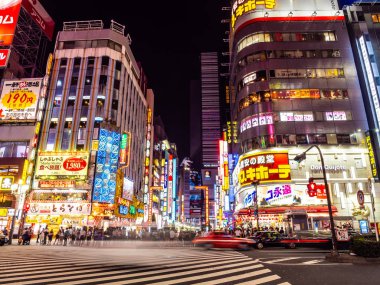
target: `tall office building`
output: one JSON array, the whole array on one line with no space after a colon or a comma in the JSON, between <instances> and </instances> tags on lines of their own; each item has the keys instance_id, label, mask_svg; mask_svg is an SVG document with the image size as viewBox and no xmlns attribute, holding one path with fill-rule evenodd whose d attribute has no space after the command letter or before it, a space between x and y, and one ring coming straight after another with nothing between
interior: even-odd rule
<instances>
[{"instance_id":1,"label":"tall office building","mask_svg":"<svg viewBox=\"0 0 380 285\"><path fill-rule=\"evenodd\" d=\"M343 14L335 1L326 0L242 1L233 1L232 9L230 39L231 65L230 72L231 108L231 121L237 121L239 130L238 142L233 145L233 152L240 154L238 164L233 171L236 214L238 224L248 225L250 221L256 226L257 216L260 226L284 227L295 231L328 227L326 189L308 189L309 178L321 177L321 159L315 147L307 149L315 144L321 149L326 165L328 184L332 194L333 210L337 225L358 226L355 216L359 205L356 198L357 189L368 193L369 161L364 132L368 127L352 50ZM294 162L294 157L307 150L306 160L301 163Z\"/></svg>"},{"instance_id":2,"label":"tall office building","mask_svg":"<svg viewBox=\"0 0 380 285\"><path fill-rule=\"evenodd\" d=\"M129 35L125 36L123 26L112 21L110 28L104 28L103 21L90 21L66 22L57 37L54 55L54 62L47 99L47 106L39 144L33 190L30 196L30 210L28 216L30 221L46 220L46 215L58 214L57 219L53 221L54 225L70 223L77 226L88 225L100 226L107 219L115 215L121 218L133 219L142 215L143 205L136 198L142 198L146 140L147 114L147 100L142 88L141 72L131 50ZM116 183L116 173L119 168L129 182L127 188L119 194Z\"/></svg>"},{"instance_id":3,"label":"tall office building","mask_svg":"<svg viewBox=\"0 0 380 285\"><path fill-rule=\"evenodd\" d=\"M221 136L220 117L219 81L218 56L217 52L206 52L201 54L201 120L202 158L202 168L218 168L218 142Z\"/></svg>"}]
</instances>

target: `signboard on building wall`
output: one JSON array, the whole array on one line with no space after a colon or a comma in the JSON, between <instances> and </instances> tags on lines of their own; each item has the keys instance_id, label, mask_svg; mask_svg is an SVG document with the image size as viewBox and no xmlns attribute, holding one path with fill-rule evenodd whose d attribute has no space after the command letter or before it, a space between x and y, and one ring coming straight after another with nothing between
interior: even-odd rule
<instances>
[{"instance_id":1,"label":"signboard on building wall","mask_svg":"<svg viewBox=\"0 0 380 285\"><path fill-rule=\"evenodd\" d=\"M114 203L115 196L116 190L116 175L118 167L120 142L121 136L118 132L105 129L100 129L99 136L99 145L96 164L96 168L94 186L93 198L93 202Z\"/></svg>"},{"instance_id":2,"label":"signboard on building wall","mask_svg":"<svg viewBox=\"0 0 380 285\"><path fill-rule=\"evenodd\" d=\"M120 149L120 164L123 165L128 166L129 164L129 160L130 154L129 156L130 150L130 143L131 137L130 133L126 132L123 132L121 136Z\"/></svg>"},{"instance_id":3,"label":"signboard on building wall","mask_svg":"<svg viewBox=\"0 0 380 285\"><path fill-rule=\"evenodd\" d=\"M12 45L14 35L17 24L19 14L21 5L21 0L1 0L0 5L0 46L8 46Z\"/></svg>"},{"instance_id":4,"label":"signboard on building wall","mask_svg":"<svg viewBox=\"0 0 380 285\"><path fill-rule=\"evenodd\" d=\"M22 0L22 5L25 10L29 13L32 18L41 29L44 33L49 39L50 40L52 40L54 31L55 24L53 20L43 7L38 0Z\"/></svg>"},{"instance_id":5,"label":"signboard on building wall","mask_svg":"<svg viewBox=\"0 0 380 285\"><path fill-rule=\"evenodd\" d=\"M14 182L14 176L0 176L0 190L11 190L11 187Z\"/></svg>"},{"instance_id":6,"label":"signboard on building wall","mask_svg":"<svg viewBox=\"0 0 380 285\"><path fill-rule=\"evenodd\" d=\"M0 121L11 121L36 120L36 113L38 105L38 101L41 89L42 83L42 79L26 79L24 80L10 80L4 81L2 92L0 98Z\"/></svg>"},{"instance_id":7,"label":"signboard on building wall","mask_svg":"<svg viewBox=\"0 0 380 285\"><path fill-rule=\"evenodd\" d=\"M134 182L125 177L124 176L123 181L122 198L127 200L132 201L133 197L133 192Z\"/></svg>"},{"instance_id":8,"label":"signboard on building wall","mask_svg":"<svg viewBox=\"0 0 380 285\"><path fill-rule=\"evenodd\" d=\"M373 148L373 139L371 134L368 130L365 134L366 134L366 142L368 150L368 152L371 168L372 177L373 177L377 182L379 177L378 174L377 159L376 154Z\"/></svg>"},{"instance_id":9,"label":"signboard on building wall","mask_svg":"<svg viewBox=\"0 0 380 285\"><path fill-rule=\"evenodd\" d=\"M291 181L289 160L288 159L288 152L284 150L285 151L269 151L255 152L250 154L246 154L242 156L239 160L239 170L238 179L240 186L250 185L256 180L262 183L283 182L287 182Z\"/></svg>"},{"instance_id":10,"label":"signboard on building wall","mask_svg":"<svg viewBox=\"0 0 380 285\"><path fill-rule=\"evenodd\" d=\"M4 68L7 67L8 62L10 55L10 49L0 49L0 68Z\"/></svg>"},{"instance_id":11,"label":"signboard on building wall","mask_svg":"<svg viewBox=\"0 0 380 285\"><path fill-rule=\"evenodd\" d=\"M40 152L37 157L36 167L35 174L37 178L43 176L85 176L87 175L89 156L88 152Z\"/></svg>"},{"instance_id":12,"label":"signboard on building wall","mask_svg":"<svg viewBox=\"0 0 380 285\"><path fill-rule=\"evenodd\" d=\"M30 207L28 213L29 214L37 214L58 215L65 215L76 214L89 215L91 210L91 204L89 203L73 203L70 202L66 203L30 203Z\"/></svg>"}]
</instances>

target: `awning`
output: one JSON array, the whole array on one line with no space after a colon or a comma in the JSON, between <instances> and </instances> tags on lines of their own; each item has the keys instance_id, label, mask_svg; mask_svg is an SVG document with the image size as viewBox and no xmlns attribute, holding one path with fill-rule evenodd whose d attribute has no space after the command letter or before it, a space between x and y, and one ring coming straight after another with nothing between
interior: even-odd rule
<instances>
[{"instance_id":1,"label":"awning","mask_svg":"<svg viewBox=\"0 0 380 285\"><path fill-rule=\"evenodd\" d=\"M284 206L280 206L280 207L259 208L259 215L262 214L297 214L316 213L328 213L328 206L287 206L289 207ZM244 208L233 214L237 215L248 215L248 208ZM332 212L337 212L337 210L336 206L332 206Z\"/></svg>"}]
</instances>

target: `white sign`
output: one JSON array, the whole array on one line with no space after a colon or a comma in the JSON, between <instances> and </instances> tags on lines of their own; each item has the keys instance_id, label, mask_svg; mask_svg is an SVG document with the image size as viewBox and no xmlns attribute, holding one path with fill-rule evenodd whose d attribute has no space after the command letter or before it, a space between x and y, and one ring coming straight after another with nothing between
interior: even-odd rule
<instances>
[{"instance_id":1,"label":"white sign","mask_svg":"<svg viewBox=\"0 0 380 285\"><path fill-rule=\"evenodd\" d=\"M32 215L36 214L57 215L69 215L73 214L90 215L91 211L91 204L89 203L73 203L67 202L69 203L30 203L30 207L28 213Z\"/></svg>"},{"instance_id":2,"label":"white sign","mask_svg":"<svg viewBox=\"0 0 380 285\"><path fill-rule=\"evenodd\" d=\"M133 199L133 190L134 182L125 177L124 178L123 183L123 187L122 198L126 199L127 200L132 201Z\"/></svg>"},{"instance_id":3,"label":"white sign","mask_svg":"<svg viewBox=\"0 0 380 285\"><path fill-rule=\"evenodd\" d=\"M83 176L87 175L89 155L87 152L40 152L37 157L36 170L36 177L47 176Z\"/></svg>"},{"instance_id":4,"label":"white sign","mask_svg":"<svg viewBox=\"0 0 380 285\"><path fill-rule=\"evenodd\" d=\"M19 120L35 120L37 111L38 101L40 94L42 83L42 78L37 79L29 79L13 81L4 81L2 92L0 98L0 121Z\"/></svg>"},{"instance_id":5,"label":"white sign","mask_svg":"<svg viewBox=\"0 0 380 285\"><path fill-rule=\"evenodd\" d=\"M344 229L336 229L336 233L337 241L348 241L349 239L348 230Z\"/></svg>"}]
</instances>

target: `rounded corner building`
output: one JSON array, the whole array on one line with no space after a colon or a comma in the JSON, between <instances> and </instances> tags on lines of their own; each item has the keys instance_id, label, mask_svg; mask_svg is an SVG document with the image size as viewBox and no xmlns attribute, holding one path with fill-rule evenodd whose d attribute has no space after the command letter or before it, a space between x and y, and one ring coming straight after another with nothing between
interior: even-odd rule
<instances>
[{"instance_id":1,"label":"rounded corner building","mask_svg":"<svg viewBox=\"0 0 380 285\"><path fill-rule=\"evenodd\" d=\"M232 152L239 155L239 160L233 174L236 227L283 228L288 231L314 230L319 231L330 229L326 192L323 181L317 179L323 177L320 154L314 146L319 146L324 159L327 179L332 202L332 210L336 225L350 228L359 226L354 210L359 206L356 197L357 190L362 190L368 195L368 179L371 175L371 164L369 159L365 132L368 128L366 116L352 50L343 13L334 0L237 0L232 2L230 34L230 73L231 119L238 124L238 143L232 144ZM305 160L299 163L293 158L307 150ZM308 185L310 177L315 179L316 187L310 191Z\"/></svg>"}]
</instances>

